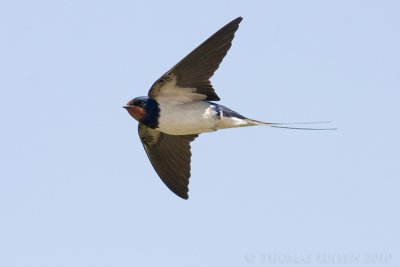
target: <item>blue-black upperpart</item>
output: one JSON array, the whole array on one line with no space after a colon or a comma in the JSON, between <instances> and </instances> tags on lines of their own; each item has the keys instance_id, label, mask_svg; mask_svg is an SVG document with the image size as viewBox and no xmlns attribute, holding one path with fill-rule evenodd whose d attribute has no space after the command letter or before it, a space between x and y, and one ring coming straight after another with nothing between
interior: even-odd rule
<instances>
[{"instance_id":1,"label":"blue-black upperpart","mask_svg":"<svg viewBox=\"0 0 400 267\"><path fill-rule=\"evenodd\" d=\"M227 117L233 117L241 119L245 119L247 118L234 111L222 105L217 104L212 102L208 102L213 105L214 105L214 109L216 113L219 118L222 116Z\"/></svg>"}]
</instances>

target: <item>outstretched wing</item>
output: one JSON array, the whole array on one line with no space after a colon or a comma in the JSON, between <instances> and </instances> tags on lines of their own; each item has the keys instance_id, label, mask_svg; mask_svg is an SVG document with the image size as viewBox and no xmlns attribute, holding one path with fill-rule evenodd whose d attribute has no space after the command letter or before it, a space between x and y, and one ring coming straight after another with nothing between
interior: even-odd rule
<instances>
[{"instance_id":1,"label":"outstretched wing","mask_svg":"<svg viewBox=\"0 0 400 267\"><path fill-rule=\"evenodd\" d=\"M190 142L194 140L199 135L170 135L150 128L140 123L138 129L139 135L145 150L156 172L169 189L181 198L188 199L188 189L190 173L190 163L191 159Z\"/></svg>"},{"instance_id":2,"label":"outstretched wing","mask_svg":"<svg viewBox=\"0 0 400 267\"><path fill-rule=\"evenodd\" d=\"M219 30L184 58L170 70L154 83L147 96L158 100L163 97L176 97L185 102L199 100L218 101L220 99L215 92L211 84L210 79L218 68L221 62L230 48L235 33L238 28L242 18L238 17Z\"/></svg>"}]
</instances>

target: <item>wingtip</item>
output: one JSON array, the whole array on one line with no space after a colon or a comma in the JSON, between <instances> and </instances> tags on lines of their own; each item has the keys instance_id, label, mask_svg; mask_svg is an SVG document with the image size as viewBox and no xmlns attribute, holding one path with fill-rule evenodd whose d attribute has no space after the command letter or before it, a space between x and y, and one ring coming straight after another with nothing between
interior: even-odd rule
<instances>
[{"instance_id":1,"label":"wingtip","mask_svg":"<svg viewBox=\"0 0 400 267\"><path fill-rule=\"evenodd\" d=\"M240 24L243 19L244 18L240 16L231 21L231 23L236 24Z\"/></svg>"},{"instance_id":2,"label":"wingtip","mask_svg":"<svg viewBox=\"0 0 400 267\"><path fill-rule=\"evenodd\" d=\"M189 191L187 187L186 190L180 190L176 188L172 188L168 185L166 184L169 189L177 196L185 200L188 200L189 196L188 193Z\"/></svg>"},{"instance_id":3,"label":"wingtip","mask_svg":"<svg viewBox=\"0 0 400 267\"><path fill-rule=\"evenodd\" d=\"M188 200L189 197L187 193L181 194L177 194L176 192L176 195L185 200Z\"/></svg>"}]
</instances>

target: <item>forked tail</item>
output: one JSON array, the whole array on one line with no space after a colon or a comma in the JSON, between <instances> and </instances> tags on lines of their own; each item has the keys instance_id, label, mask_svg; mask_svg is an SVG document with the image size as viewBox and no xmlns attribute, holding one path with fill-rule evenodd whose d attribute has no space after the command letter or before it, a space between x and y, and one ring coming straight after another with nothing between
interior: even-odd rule
<instances>
[{"instance_id":1,"label":"forked tail","mask_svg":"<svg viewBox=\"0 0 400 267\"><path fill-rule=\"evenodd\" d=\"M264 122L251 119L246 119L246 123L247 122L249 126L258 125L264 125L276 128L292 129L297 130L335 130L338 128L317 128L301 127L297 127L285 126L288 125L302 125L317 124L321 124L332 123L329 121L311 122L307 122L287 123L280 123Z\"/></svg>"}]
</instances>

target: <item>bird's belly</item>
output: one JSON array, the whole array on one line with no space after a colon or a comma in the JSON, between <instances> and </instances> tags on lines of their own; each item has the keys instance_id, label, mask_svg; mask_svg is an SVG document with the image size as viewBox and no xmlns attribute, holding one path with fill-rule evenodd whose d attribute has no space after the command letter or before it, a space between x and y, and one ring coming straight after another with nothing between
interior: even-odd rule
<instances>
[{"instance_id":1,"label":"bird's belly","mask_svg":"<svg viewBox=\"0 0 400 267\"><path fill-rule=\"evenodd\" d=\"M188 103L176 105L160 105L160 115L159 119L158 130L171 135L185 135L196 134L206 132L215 131L217 122L216 113L212 105L206 102L191 102L193 103Z\"/></svg>"}]
</instances>

